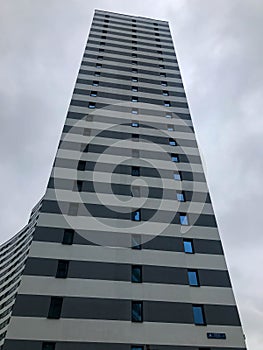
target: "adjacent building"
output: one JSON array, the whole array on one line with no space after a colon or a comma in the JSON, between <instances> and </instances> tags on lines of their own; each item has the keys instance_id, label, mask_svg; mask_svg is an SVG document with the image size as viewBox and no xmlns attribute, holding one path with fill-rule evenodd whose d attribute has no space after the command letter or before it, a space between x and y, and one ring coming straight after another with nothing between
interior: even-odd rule
<instances>
[{"instance_id":1,"label":"adjacent building","mask_svg":"<svg viewBox=\"0 0 263 350\"><path fill-rule=\"evenodd\" d=\"M7 284L2 284L0 325L4 350L246 350L244 338L198 148L169 27L169 22L96 10L73 93L52 171L44 197L33 212L33 218L25 229L2 247L1 254L7 266L0 271ZM7 270L15 268L10 286ZM14 261L19 250L18 262Z\"/></svg>"}]
</instances>

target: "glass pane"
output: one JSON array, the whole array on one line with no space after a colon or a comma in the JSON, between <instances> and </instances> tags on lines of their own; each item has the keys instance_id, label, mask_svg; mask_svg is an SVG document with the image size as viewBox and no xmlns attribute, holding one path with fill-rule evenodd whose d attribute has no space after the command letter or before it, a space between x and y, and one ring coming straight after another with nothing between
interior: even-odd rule
<instances>
[{"instance_id":1,"label":"glass pane","mask_svg":"<svg viewBox=\"0 0 263 350\"><path fill-rule=\"evenodd\" d=\"M141 236L137 235L133 235L132 238L132 249L142 249L141 244Z\"/></svg>"},{"instance_id":2,"label":"glass pane","mask_svg":"<svg viewBox=\"0 0 263 350\"><path fill-rule=\"evenodd\" d=\"M184 241L184 251L187 253L193 253L193 249L192 242L190 241Z\"/></svg>"},{"instance_id":3,"label":"glass pane","mask_svg":"<svg viewBox=\"0 0 263 350\"><path fill-rule=\"evenodd\" d=\"M132 321L135 322L142 322L142 303L140 302L133 302L132 305Z\"/></svg>"},{"instance_id":4,"label":"glass pane","mask_svg":"<svg viewBox=\"0 0 263 350\"><path fill-rule=\"evenodd\" d=\"M186 215L180 215L180 224L183 225L188 225L188 219Z\"/></svg>"},{"instance_id":5,"label":"glass pane","mask_svg":"<svg viewBox=\"0 0 263 350\"><path fill-rule=\"evenodd\" d=\"M188 275L189 285L193 286L197 286L199 285L197 277L197 272L195 271L188 271Z\"/></svg>"},{"instance_id":6,"label":"glass pane","mask_svg":"<svg viewBox=\"0 0 263 350\"><path fill-rule=\"evenodd\" d=\"M173 176L175 180L181 180L181 177L179 173L174 173L174 175Z\"/></svg>"},{"instance_id":7,"label":"glass pane","mask_svg":"<svg viewBox=\"0 0 263 350\"><path fill-rule=\"evenodd\" d=\"M141 283L142 281L142 271L141 266L133 266L132 269L132 282L137 283Z\"/></svg>"},{"instance_id":8,"label":"glass pane","mask_svg":"<svg viewBox=\"0 0 263 350\"><path fill-rule=\"evenodd\" d=\"M181 193L177 193L177 200L183 202L184 202L184 195Z\"/></svg>"},{"instance_id":9,"label":"glass pane","mask_svg":"<svg viewBox=\"0 0 263 350\"><path fill-rule=\"evenodd\" d=\"M193 306L193 311L194 323L197 324L204 324L204 320L202 307L200 306Z\"/></svg>"},{"instance_id":10,"label":"glass pane","mask_svg":"<svg viewBox=\"0 0 263 350\"><path fill-rule=\"evenodd\" d=\"M172 156L172 161L174 162L178 162L179 160L177 156Z\"/></svg>"},{"instance_id":11,"label":"glass pane","mask_svg":"<svg viewBox=\"0 0 263 350\"><path fill-rule=\"evenodd\" d=\"M140 221L141 219L140 215L140 211L137 211L133 213L133 220L136 221Z\"/></svg>"}]
</instances>

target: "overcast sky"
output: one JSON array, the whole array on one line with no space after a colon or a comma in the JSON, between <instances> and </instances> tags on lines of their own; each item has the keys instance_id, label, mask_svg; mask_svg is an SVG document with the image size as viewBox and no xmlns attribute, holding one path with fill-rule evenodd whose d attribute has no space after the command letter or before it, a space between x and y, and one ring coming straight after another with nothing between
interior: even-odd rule
<instances>
[{"instance_id":1,"label":"overcast sky","mask_svg":"<svg viewBox=\"0 0 263 350\"><path fill-rule=\"evenodd\" d=\"M169 21L198 140L205 164L207 178L233 284L240 311L249 350L262 350L263 338L263 303L262 250L263 236L260 221L262 217L263 175L263 119L261 114L263 109L262 85L263 77L263 2L259 0L161 0L106 1L100 0L0 0L0 116L1 120L0 151L1 155L0 172L1 194L0 227L1 242L19 230L26 223L31 209L44 193L51 169L93 15L95 8L165 20Z\"/></svg>"}]
</instances>

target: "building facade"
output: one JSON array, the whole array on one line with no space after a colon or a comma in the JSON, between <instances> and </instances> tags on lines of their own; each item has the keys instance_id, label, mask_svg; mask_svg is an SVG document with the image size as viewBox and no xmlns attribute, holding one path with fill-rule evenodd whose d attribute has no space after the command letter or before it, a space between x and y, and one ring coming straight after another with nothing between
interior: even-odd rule
<instances>
[{"instance_id":1,"label":"building facade","mask_svg":"<svg viewBox=\"0 0 263 350\"><path fill-rule=\"evenodd\" d=\"M34 230L27 236L33 238L15 301L7 330L3 350L229 350L245 350L244 338L202 165L168 23L163 21L96 10L47 189L40 206Z\"/></svg>"}]
</instances>

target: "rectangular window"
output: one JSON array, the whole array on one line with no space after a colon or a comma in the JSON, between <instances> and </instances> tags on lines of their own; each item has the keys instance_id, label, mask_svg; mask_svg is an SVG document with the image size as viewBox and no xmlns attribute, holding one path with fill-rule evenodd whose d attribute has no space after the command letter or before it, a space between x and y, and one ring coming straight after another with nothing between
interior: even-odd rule
<instances>
[{"instance_id":1,"label":"rectangular window","mask_svg":"<svg viewBox=\"0 0 263 350\"><path fill-rule=\"evenodd\" d=\"M104 42L100 42L101 47L102 46L105 46L107 44Z\"/></svg>"},{"instance_id":2,"label":"rectangular window","mask_svg":"<svg viewBox=\"0 0 263 350\"><path fill-rule=\"evenodd\" d=\"M99 52L104 52L105 50L103 48L99 48ZM108 25L105 26L108 27Z\"/></svg>"},{"instance_id":3,"label":"rectangular window","mask_svg":"<svg viewBox=\"0 0 263 350\"><path fill-rule=\"evenodd\" d=\"M203 308L201 305L193 305L193 313L194 323L197 325L205 325L205 320Z\"/></svg>"},{"instance_id":4,"label":"rectangular window","mask_svg":"<svg viewBox=\"0 0 263 350\"><path fill-rule=\"evenodd\" d=\"M174 146L176 146L176 141L174 139L170 138L169 139L169 145Z\"/></svg>"},{"instance_id":5,"label":"rectangular window","mask_svg":"<svg viewBox=\"0 0 263 350\"><path fill-rule=\"evenodd\" d=\"M73 216L77 216L78 212L79 204L77 203L70 203L69 206L68 215Z\"/></svg>"},{"instance_id":6,"label":"rectangular window","mask_svg":"<svg viewBox=\"0 0 263 350\"><path fill-rule=\"evenodd\" d=\"M86 166L86 161L79 161L78 164L77 169L81 171L84 171Z\"/></svg>"},{"instance_id":7,"label":"rectangular window","mask_svg":"<svg viewBox=\"0 0 263 350\"><path fill-rule=\"evenodd\" d=\"M92 85L95 86L99 86L99 81L93 81Z\"/></svg>"},{"instance_id":8,"label":"rectangular window","mask_svg":"<svg viewBox=\"0 0 263 350\"><path fill-rule=\"evenodd\" d=\"M95 97L97 96L97 91L91 91L90 96Z\"/></svg>"},{"instance_id":9,"label":"rectangular window","mask_svg":"<svg viewBox=\"0 0 263 350\"><path fill-rule=\"evenodd\" d=\"M177 198L178 201L181 202L185 202L185 197L183 192L180 192L176 194Z\"/></svg>"},{"instance_id":10,"label":"rectangular window","mask_svg":"<svg viewBox=\"0 0 263 350\"><path fill-rule=\"evenodd\" d=\"M139 123L137 122L132 122L131 125L133 127L139 127Z\"/></svg>"},{"instance_id":11,"label":"rectangular window","mask_svg":"<svg viewBox=\"0 0 263 350\"><path fill-rule=\"evenodd\" d=\"M138 87L133 86L131 89L133 92L138 92Z\"/></svg>"},{"instance_id":12,"label":"rectangular window","mask_svg":"<svg viewBox=\"0 0 263 350\"><path fill-rule=\"evenodd\" d=\"M101 63L97 63L96 66L98 68L102 68L102 64Z\"/></svg>"},{"instance_id":13,"label":"rectangular window","mask_svg":"<svg viewBox=\"0 0 263 350\"><path fill-rule=\"evenodd\" d=\"M100 72L96 71L94 73L95 76L100 76Z\"/></svg>"},{"instance_id":14,"label":"rectangular window","mask_svg":"<svg viewBox=\"0 0 263 350\"><path fill-rule=\"evenodd\" d=\"M98 61L99 60L103 60L103 56L97 56Z\"/></svg>"},{"instance_id":15,"label":"rectangular window","mask_svg":"<svg viewBox=\"0 0 263 350\"><path fill-rule=\"evenodd\" d=\"M100 39L105 40L106 38L106 36L104 35L100 37L102 38Z\"/></svg>"},{"instance_id":16,"label":"rectangular window","mask_svg":"<svg viewBox=\"0 0 263 350\"><path fill-rule=\"evenodd\" d=\"M139 140L139 134L132 134L132 141L138 142Z\"/></svg>"},{"instance_id":17,"label":"rectangular window","mask_svg":"<svg viewBox=\"0 0 263 350\"><path fill-rule=\"evenodd\" d=\"M196 270L188 270L188 281L190 286L197 286L201 285L199 283L198 274Z\"/></svg>"},{"instance_id":18,"label":"rectangular window","mask_svg":"<svg viewBox=\"0 0 263 350\"><path fill-rule=\"evenodd\" d=\"M163 65L159 65L160 70L161 69L164 69L166 67Z\"/></svg>"},{"instance_id":19,"label":"rectangular window","mask_svg":"<svg viewBox=\"0 0 263 350\"><path fill-rule=\"evenodd\" d=\"M137 77L133 77L130 79L134 82L138 82L138 78Z\"/></svg>"},{"instance_id":20,"label":"rectangular window","mask_svg":"<svg viewBox=\"0 0 263 350\"><path fill-rule=\"evenodd\" d=\"M164 106L167 107L171 107L171 105L170 101L164 101Z\"/></svg>"},{"instance_id":21,"label":"rectangular window","mask_svg":"<svg viewBox=\"0 0 263 350\"><path fill-rule=\"evenodd\" d=\"M132 65L137 65L138 64L137 61L133 60L132 61Z\"/></svg>"},{"instance_id":22,"label":"rectangular window","mask_svg":"<svg viewBox=\"0 0 263 350\"><path fill-rule=\"evenodd\" d=\"M48 314L48 318L55 319L59 319L61 314L63 299L62 297L51 297L50 305Z\"/></svg>"},{"instance_id":23,"label":"rectangular window","mask_svg":"<svg viewBox=\"0 0 263 350\"><path fill-rule=\"evenodd\" d=\"M140 301L132 301L132 322L143 322L143 303Z\"/></svg>"},{"instance_id":24,"label":"rectangular window","mask_svg":"<svg viewBox=\"0 0 263 350\"><path fill-rule=\"evenodd\" d=\"M166 73L160 73L161 78L162 77L166 77Z\"/></svg>"},{"instance_id":25,"label":"rectangular window","mask_svg":"<svg viewBox=\"0 0 263 350\"><path fill-rule=\"evenodd\" d=\"M132 114L136 114L137 115L138 114L138 110L136 109L132 109L131 112Z\"/></svg>"},{"instance_id":26,"label":"rectangular window","mask_svg":"<svg viewBox=\"0 0 263 350\"><path fill-rule=\"evenodd\" d=\"M192 240L186 240L186 238L183 242L184 248L184 252L187 253L192 254L194 253L193 244Z\"/></svg>"},{"instance_id":27,"label":"rectangular window","mask_svg":"<svg viewBox=\"0 0 263 350\"><path fill-rule=\"evenodd\" d=\"M181 179L181 177L180 172L174 172L173 176L174 180L180 181Z\"/></svg>"},{"instance_id":28,"label":"rectangular window","mask_svg":"<svg viewBox=\"0 0 263 350\"><path fill-rule=\"evenodd\" d=\"M137 54L136 53L132 53L132 57L135 58L137 58Z\"/></svg>"},{"instance_id":29,"label":"rectangular window","mask_svg":"<svg viewBox=\"0 0 263 350\"><path fill-rule=\"evenodd\" d=\"M132 73L138 73L138 69L132 68Z\"/></svg>"},{"instance_id":30,"label":"rectangular window","mask_svg":"<svg viewBox=\"0 0 263 350\"><path fill-rule=\"evenodd\" d=\"M55 348L56 344L53 342L43 342L42 346L42 350L55 350Z\"/></svg>"},{"instance_id":31,"label":"rectangular window","mask_svg":"<svg viewBox=\"0 0 263 350\"><path fill-rule=\"evenodd\" d=\"M131 219L132 217L132 221L141 221L141 213L140 209L133 211L132 214Z\"/></svg>"},{"instance_id":32,"label":"rectangular window","mask_svg":"<svg viewBox=\"0 0 263 350\"><path fill-rule=\"evenodd\" d=\"M144 350L144 347L142 346L131 346L131 350Z\"/></svg>"},{"instance_id":33,"label":"rectangular window","mask_svg":"<svg viewBox=\"0 0 263 350\"><path fill-rule=\"evenodd\" d=\"M167 86L167 82L162 81L161 84L163 86Z\"/></svg>"},{"instance_id":34,"label":"rectangular window","mask_svg":"<svg viewBox=\"0 0 263 350\"><path fill-rule=\"evenodd\" d=\"M131 99L132 102L138 102L138 97L133 96Z\"/></svg>"},{"instance_id":35,"label":"rectangular window","mask_svg":"<svg viewBox=\"0 0 263 350\"><path fill-rule=\"evenodd\" d=\"M180 214L180 224L183 225L188 225L188 218L186 214Z\"/></svg>"},{"instance_id":36,"label":"rectangular window","mask_svg":"<svg viewBox=\"0 0 263 350\"><path fill-rule=\"evenodd\" d=\"M172 162L174 162L178 163L179 162L179 158L177 154L171 154L171 158Z\"/></svg>"},{"instance_id":37,"label":"rectangular window","mask_svg":"<svg viewBox=\"0 0 263 350\"><path fill-rule=\"evenodd\" d=\"M69 261L67 260L59 260L58 263L56 275L56 278L67 278L69 263Z\"/></svg>"},{"instance_id":38,"label":"rectangular window","mask_svg":"<svg viewBox=\"0 0 263 350\"><path fill-rule=\"evenodd\" d=\"M165 90L163 90L163 96L169 96L169 92Z\"/></svg>"},{"instance_id":39,"label":"rectangular window","mask_svg":"<svg viewBox=\"0 0 263 350\"><path fill-rule=\"evenodd\" d=\"M62 242L62 244L68 245L72 245L73 244L74 234L74 230L70 229L66 229L65 228L63 237Z\"/></svg>"},{"instance_id":40,"label":"rectangular window","mask_svg":"<svg viewBox=\"0 0 263 350\"><path fill-rule=\"evenodd\" d=\"M165 117L171 119L172 117L172 115L170 114L166 114Z\"/></svg>"},{"instance_id":41,"label":"rectangular window","mask_svg":"<svg viewBox=\"0 0 263 350\"><path fill-rule=\"evenodd\" d=\"M89 102L88 108L93 109L97 108L96 107L96 103L94 102Z\"/></svg>"},{"instance_id":42,"label":"rectangular window","mask_svg":"<svg viewBox=\"0 0 263 350\"><path fill-rule=\"evenodd\" d=\"M170 131L174 131L174 126L172 125L167 125L167 130Z\"/></svg>"},{"instance_id":43,"label":"rectangular window","mask_svg":"<svg viewBox=\"0 0 263 350\"><path fill-rule=\"evenodd\" d=\"M133 51L137 51L137 48L133 46L132 45L132 49Z\"/></svg>"},{"instance_id":44,"label":"rectangular window","mask_svg":"<svg viewBox=\"0 0 263 350\"><path fill-rule=\"evenodd\" d=\"M138 265L133 265L132 267L131 278L131 282L136 283L142 283L142 266Z\"/></svg>"},{"instance_id":45,"label":"rectangular window","mask_svg":"<svg viewBox=\"0 0 263 350\"><path fill-rule=\"evenodd\" d=\"M140 167L134 166L132 166L131 173L132 176L140 176Z\"/></svg>"},{"instance_id":46,"label":"rectangular window","mask_svg":"<svg viewBox=\"0 0 263 350\"><path fill-rule=\"evenodd\" d=\"M132 235L131 238L131 248L133 249L140 250L142 249L141 240L141 236L139 235Z\"/></svg>"}]
</instances>

